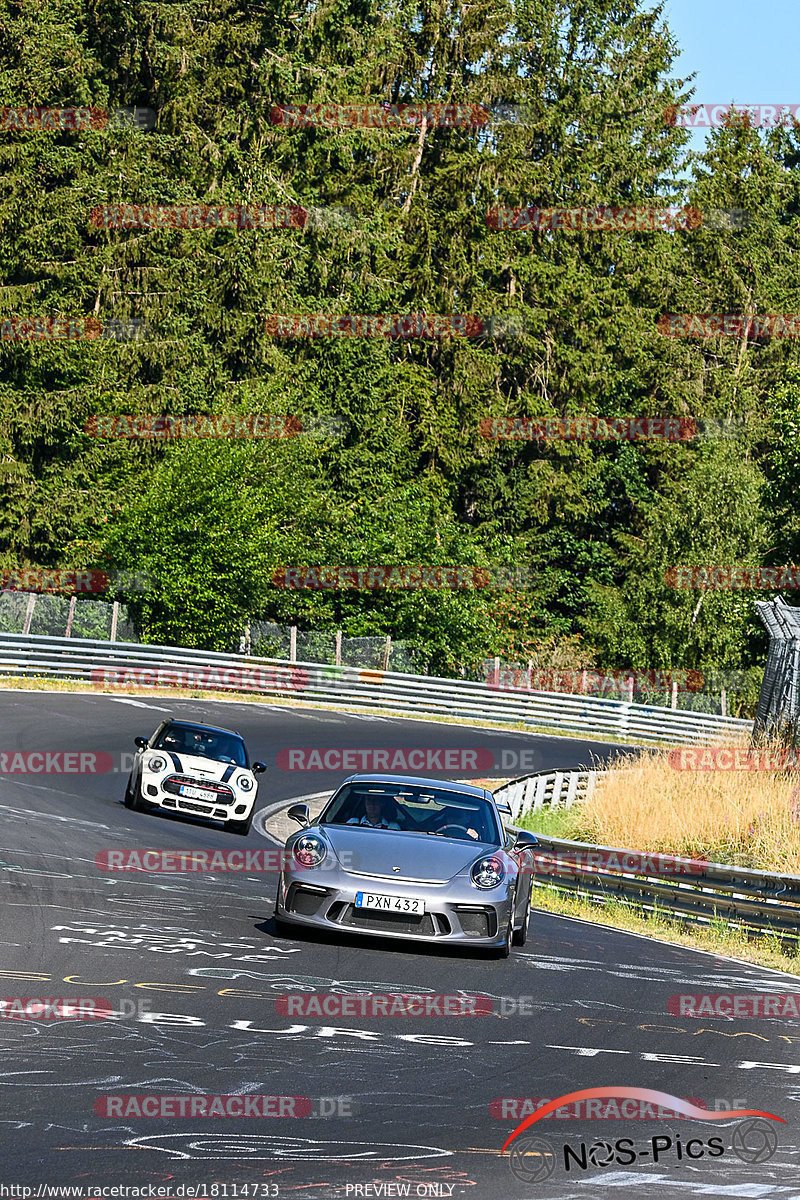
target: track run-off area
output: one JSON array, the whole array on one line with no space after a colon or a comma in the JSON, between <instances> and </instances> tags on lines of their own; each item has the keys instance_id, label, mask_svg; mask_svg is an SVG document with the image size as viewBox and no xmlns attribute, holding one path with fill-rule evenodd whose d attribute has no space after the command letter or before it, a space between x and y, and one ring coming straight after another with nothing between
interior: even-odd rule
<instances>
[{"instance_id":1,"label":"track run-off area","mask_svg":"<svg viewBox=\"0 0 800 1200\"><path fill-rule=\"evenodd\" d=\"M334 1198L396 1195L492 1198L629 1196L799 1198L800 1019L768 1017L677 1017L669 998L689 994L797 992L797 978L534 909L527 944L502 961L466 951L349 935L278 934L273 925L275 872L114 872L100 869L95 857L110 849L265 850L277 847L266 831L262 813L292 799L333 790L351 771L295 769L310 759L286 752L319 749L480 751L480 758L447 759L479 770L412 771L444 778L499 777L606 762L616 749L606 743L432 722L252 703L10 690L0 692L4 772L0 773L0 997L107 999L113 1008L107 1020L1 1019L0 1121L4 1159L0 1183L46 1197L45 1187L142 1189L151 1196ZM126 810L121 802L137 735L148 736L166 715L237 729L268 770L259 779L258 816L246 840L200 822ZM769 1158L735 1132L742 1120L701 1120L615 1105L542 1119L516 1139L542 1143L515 1163L503 1144L529 1110L520 1098L553 1099L581 1089L646 1088L719 1110L736 1107L776 1114ZM491 1013L410 1015L288 1016L280 995L364 994L493 997ZM283 1115L112 1115L105 1097L263 1096L304 1098ZM62 772L12 770L15 752L48 754ZM550 1173L535 1181L524 1172L549 1161Z\"/></svg>"}]
</instances>

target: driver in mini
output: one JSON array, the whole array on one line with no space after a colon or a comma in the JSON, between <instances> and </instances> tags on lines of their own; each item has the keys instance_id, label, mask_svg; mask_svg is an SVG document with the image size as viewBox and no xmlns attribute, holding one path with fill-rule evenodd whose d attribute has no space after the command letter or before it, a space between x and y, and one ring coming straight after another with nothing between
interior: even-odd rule
<instances>
[{"instance_id":1,"label":"driver in mini","mask_svg":"<svg viewBox=\"0 0 800 1200\"><path fill-rule=\"evenodd\" d=\"M377 796L367 796L365 800L365 812L364 816L351 818L347 821L347 825L359 825L391 829L399 831L400 827L396 820L391 819L391 812L385 798Z\"/></svg>"}]
</instances>

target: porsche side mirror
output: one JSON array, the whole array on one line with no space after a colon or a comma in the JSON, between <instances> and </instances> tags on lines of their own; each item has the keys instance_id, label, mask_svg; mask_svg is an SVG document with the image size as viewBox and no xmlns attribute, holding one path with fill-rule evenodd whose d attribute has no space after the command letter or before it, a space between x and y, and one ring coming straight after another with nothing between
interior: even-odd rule
<instances>
[{"instance_id":1,"label":"porsche side mirror","mask_svg":"<svg viewBox=\"0 0 800 1200\"><path fill-rule=\"evenodd\" d=\"M514 851L520 851L537 848L539 844L538 838L530 832L523 830L519 830L516 834L513 846Z\"/></svg>"},{"instance_id":2,"label":"porsche side mirror","mask_svg":"<svg viewBox=\"0 0 800 1200\"><path fill-rule=\"evenodd\" d=\"M303 827L308 827L310 823L310 815L308 805L303 803L298 803L291 806L287 811L287 817L295 821Z\"/></svg>"}]
</instances>

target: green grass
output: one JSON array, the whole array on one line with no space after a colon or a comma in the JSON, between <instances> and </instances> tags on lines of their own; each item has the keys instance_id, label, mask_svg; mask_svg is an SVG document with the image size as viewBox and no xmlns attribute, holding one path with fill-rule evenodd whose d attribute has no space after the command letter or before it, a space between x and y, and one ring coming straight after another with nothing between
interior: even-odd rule
<instances>
[{"instance_id":1,"label":"green grass","mask_svg":"<svg viewBox=\"0 0 800 1200\"><path fill-rule=\"evenodd\" d=\"M577 835L580 824L580 818L577 806L571 808L547 806L530 813L520 819L518 827L550 837L576 840L580 840Z\"/></svg>"},{"instance_id":2,"label":"green grass","mask_svg":"<svg viewBox=\"0 0 800 1200\"><path fill-rule=\"evenodd\" d=\"M708 925L687 924L663 909L651 913L615 899L600 903L545 886L533 888L533 907L561 915L577 917L593 923L640 934L656 940L722 955L737 960L786 972L800 977L800 951L797 947L785 948L776 934L750 939L744 930L731 928L721 918L711 920Z\"/></svg>"}]
</instances>

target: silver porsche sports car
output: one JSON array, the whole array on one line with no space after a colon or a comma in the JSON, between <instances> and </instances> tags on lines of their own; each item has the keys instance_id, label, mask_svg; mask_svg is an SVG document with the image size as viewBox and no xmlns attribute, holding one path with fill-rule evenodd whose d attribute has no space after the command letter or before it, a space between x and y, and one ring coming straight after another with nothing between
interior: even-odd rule
<instances>
[{"instance_id":1,"label":"silver porsche sports car","mask_svg":"<svg viewBox=\"0 0 800 1200\"><path fill-rule=\"evenodd\" d=\"M523 945L528 931L533 873L532 851L538 840L527 831L505 830L499 809L490 791L480 787L409 776L356 774L344 781L312 826L307 805L295 803L286 814L303 827L287 839L285 861L277 891L275 920L278 930L297 925L407 939L487 947L505 958L512 944Z\"/></svg>"}]
</instances>

